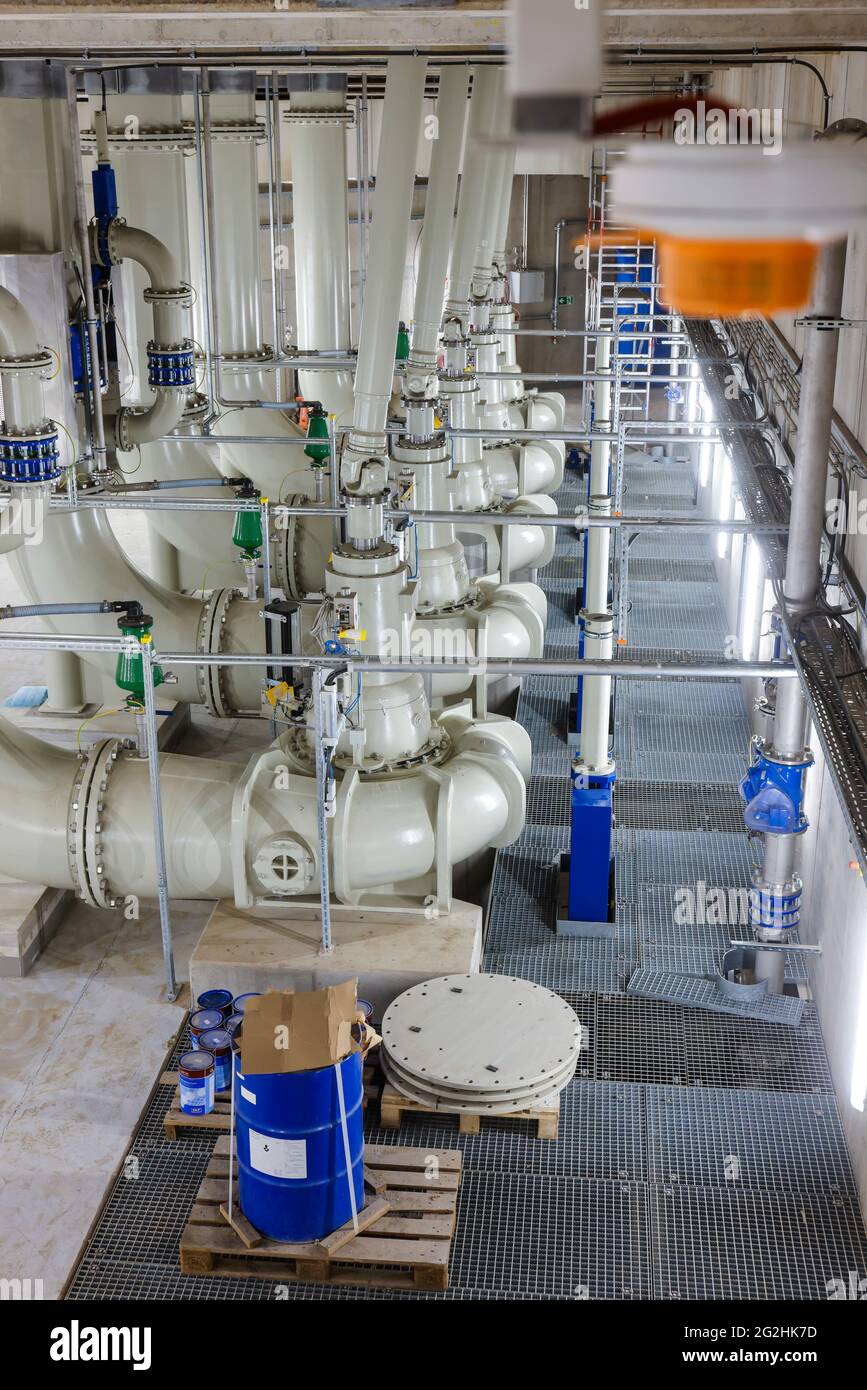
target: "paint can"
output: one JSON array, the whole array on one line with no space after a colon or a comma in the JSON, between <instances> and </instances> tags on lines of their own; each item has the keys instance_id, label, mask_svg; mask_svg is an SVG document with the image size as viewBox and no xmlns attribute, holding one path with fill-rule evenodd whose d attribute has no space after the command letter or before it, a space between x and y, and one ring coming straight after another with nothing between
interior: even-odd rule
<instances>
[{"instance_id":1,"label":"paint can","mask_svg":"<svg viewBox=\"0 0 867 1390\"><path fill-rule=\"evenodd\" d=\"M249 992L236 996L233 1002L233 1007L232 1012L243 1015L247 1001L252 998L261 997L261 992Z\"/></svg>"},{"instance_id":2,"label":"paint can","mask_svg":"<svg viewBox=\"0 0 867 1390\"><path fill-rule=\"evenodd\" d=\"M221 1020L225 1020L233 1011L233 999L231 991L224 989L211 989L198 996L197 1005L199 1009L218 1010L221 1015Z\"/></svg>"},{"instance_id":3,"label":"paint can","mask_svg":"<svg viewBox=\"0 0 867 1390\"><path fill-rule=\"evenodd\" d=\"M213 1009L199 1009L191 1014L189 1021L189 1030L194 1046L198 1046L199 1039L203 1033L223 1026L223 1016L219 1010Z\"/></svg>"},{"instance_id":4,"label":"paint can","mask_svg":"<svg viewBox=\"0 0 867 1390\"><path fill-rule=\"evenodd\" d=\"M193 1115L203 1115L213 1112L215 1093L215 1060L212 1053L197 1050L183 1054L178 1061L180 1108L183 1113Z\"/></svg>"},{"instance_id":5,"label":"paint can","mask_svg":"<svg viewBox=\"0 0 867 1390\"><path fill-rule=\"evenodd\" d=\"M215 1065L215 1091L220 1092L229 1091L231 1084L232 1037L224 1028L217 1028L202 1034L199 1039L199 1047L213 1056Z\"/></svg>"},{"instance_id":6,"label":"paint can","mask_svg":"<svg viewBox=\"0 0 867 1390\"><path fill-rule=\"evenodd\" d=\"M235 1042L244 1018L243 1014L237 1012L230 1015L226 1020L223 1026L233 1042Z\"/></svg>"}]
</instances>

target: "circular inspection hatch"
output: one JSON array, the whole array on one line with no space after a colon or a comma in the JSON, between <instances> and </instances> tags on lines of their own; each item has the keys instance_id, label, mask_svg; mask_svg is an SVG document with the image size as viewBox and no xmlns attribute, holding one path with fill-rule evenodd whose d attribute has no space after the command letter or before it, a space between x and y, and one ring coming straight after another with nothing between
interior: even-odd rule
<instances>
[{"instance_id":1,"label":"circular inspection hatch","mask_svg":"<svg viewBox=\"0 0 867 1390\"><path fill-rule=\"evenodd\" d=\"M385 1013L382 1026L384 1069L396 1088L436 1108L436 1103L477 1108L521 1108L561 1090L574 1074L581 1046L581 1024L576 1014L561 997L544 987L516 977L481 974L441 977L413 987L394 1000Z\"/></svg>"}]
</instances>

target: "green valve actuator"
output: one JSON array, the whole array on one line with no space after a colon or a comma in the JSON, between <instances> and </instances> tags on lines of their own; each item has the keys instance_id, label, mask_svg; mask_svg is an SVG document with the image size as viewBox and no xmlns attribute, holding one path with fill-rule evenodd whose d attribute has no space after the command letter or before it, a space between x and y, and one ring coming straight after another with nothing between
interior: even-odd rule
<instances>
[{"instance_id":1,"label":"green valve actuator","mask_svg":"<svg viewBox=\"0 0 867 1390\"><path fill-rule=\"evenodd\" d=\"M124 636L137 638L139 646L136 650L119 652L116 667L115 682L119 689L127 692L127 704L144 705L144 690L143 659L140 646L151 642L152 617L144 613L137 615L124 614L118 621L118 627ZM152 669L154 688L163 683L164 677L161 667L157 664Z\"/></svg>"},{"instance_id":2,"label":"green valve actuator","mask_svg":"<svg viewBox=\"0 0 867 1390\"><path fill-rule=\"evenodd\" d=\"M405 362L409 356L410 350L410 343L409 334L405 323L400 320L398 328L395 357L397 362Z\"/></svg>"},{"instance_id":3,"label":"green valve actuator","mask_svg":"<svg viewBox=\"0 0 867 1390\"><path fill-rule=\"evenodd\" d=\"M307 437L310 442L305 446L304 453L312 462L312 466L318 468L326 466L330 460L331 450L326 412L320 402L312 402L309 407Z\"/></svg>"},{"instance_id":4,"label":"green valve actuator","mask_svg":"<svg viewBox=\"0 0 867 1390\"><path fill-rule=\"evenodd\" d=\"M236 513L231 542L240 549L245 560L254 561L259 557L263 544L262 518L260 510L240 510ZM237 490L236 495L240 499L256 498L258 494L250 481L246 480L245 484Z\"/></svg>"}]
</instances>

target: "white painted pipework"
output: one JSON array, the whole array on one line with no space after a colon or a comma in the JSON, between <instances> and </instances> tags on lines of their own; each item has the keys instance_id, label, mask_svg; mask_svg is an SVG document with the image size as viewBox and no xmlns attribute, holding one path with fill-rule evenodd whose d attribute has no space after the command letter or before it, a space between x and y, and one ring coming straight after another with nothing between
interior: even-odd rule
<instances>
[{"instance_id":1,"label":"white painted pipework","mask_svg":"<svg viewBox=\"0 0 867 1390\"><path fill-rule=\"evenodd\" d=\"M589 528L587 536L587 574L585 584L585 605L590 612L597 613L605 612L608 606L610 531L603 527ZM601 513L610 512L610 442L606 440L594 440L591 444L589 492L592 507ZM608 431L611 417L611 383L606 380L594 383L595 412L596 430ZM597 369L600 374L609 372L611 352L611 338L604 336L597 340Z\"/></svg>"},{"instance_id":2,"label":"white painted pipework","mask_svg":"<svg viewBox=\"0 0 867 1390\"><path fill-rule=\"evenodd\" d=\"M457 316L466 329L473 268L480 235L486 190L486 171L491 155L481 142L490 134L496 120L498 97L502 83L501 73L491 65L480 65L473 68L473 88L450 267L446 317Z\"/></svg>"},{"instance_id":3,"label":"white painted pipework","mask_svg":"<svg viewBox=\"0 0 867 1390\"><path fill-rule=\"evenodd\" d=\"M9 434L30 433L45 426L46 418L42 378L39 373L31 370L18 373L8 367L0 371L2 387L3 427ZM0 516L0 555L16 550L32 537L32 526L38 509L44 508L50 494L50 485L45 483L16 484ZM8 289L0 285L0 357L7 360L17 358L32 359L42 351L33 322L23 305Z\"/></svg>"},{"instance_id":4,"label":"white painted pipework","mask_svg":"<svg viewBox=\"0 0 867 1390\"><path fill-rule=\"evenodd\" d=\"M348 273L348 231L345 93L344 88L292 92L287 115L291 164L297 343L302 352L350 350L350 291ZM317 400L342 424L351 421L353 405L353 377L351 371L304 371L298 373L299 388L306 399Z\"/></svg>"},{"instance_id":5,"label":"white painted pipework","mask_svg":"<svg viewBox=\"0 0 867 1390\"><path fill-rule=\"evenodd\" d=\"M105 512L91 508L67 512L52 511L45 516L43 543L21 547L9 560L29 602L46 604L52 601L85 602L101 597L137 599L153 617L155 638L162 647L185 651L204 650L251 652L262 650L262 626L258 604L235 598L229 604L225 622L212 632L203 630L204 609L201 600L166 590L135 568L118 545ZM247 711L259 709L261 670L243 665L222 669L228 707ZM44 619L47 628L54 633L105 636L112 623L103 616L59 615ZM172 698L199 704L204 699L195 667L182 666L178 673L178 684L172 688ZM115 662L112 654L88 653L81 658L108 678L113 679Z\"/></svg>"},{"instance_id":6,"label":"white painted pipework","mask_svg":"<svg viewBox=\"0 0 867 1390\"><path fill-rule=\"evenodd\" d=\"M169 891L176 899L234 897L237 861L249 867L259 850L287 832L301 840L312 857L318 855L315 781L310 777L291 775L289 789L275 789L273 777L256 781L244 841L240 844L232 823L233 800L246 768L238 764L165 753L159 760ZM435 781L422 777L367 781L345 779L339 797L338 816L329 822L332 880L337 898L347 903L394 898L404 889L413 899L433 889L438 846L442 846ZM74 887L69 848L69 826L82 811L72 811L73 789L80 765L75 754L43 743L2 720L0 724L0 871L16 879L63 888ZM454 865L486 848L511 842L523 813L523 781L515 762L529 759L529 739L516 725L501 733L495 721L481 726L465 719L452 726L456 754L439 774L449 787L448 863ZM118 895L154 896L158 888L147 763L133 754L118 755L102 793L100 861L110 890Z\"/></svg>"},{"instance_id":7,"label":"white painted pipework","mask_svg":"<svg viewBox=\"0 0 867 1390\"><path fill-rule=\"evenodd\" d=\"M148 276L151 290L155 292L178 291L181 287L180 270L173 254L165 244L149 232L129 225L119 220L110 223L107 239L111 264L118 264L127 257L142 266ZM118 414L116 425L116 447L129 450L139 444L169 433L177 426L185 409L187 388L157 387L155 400L146 410L134 413L124 407ZM152 307L153 313L154 341L160 348L167 349L181 346L187 338L188 307L183 303L155 298Z\"/></svg>"},{"instance_id":8,"label":"white painted pipework","mask_svg":"<svg viewBox=\"0 0 867 1390\"><path fill-rule=\"evenodd\" d=\"M252 138L224 138L218 129L227 122L252 123L256 114L252 76L238 73L239 91L216 91L209 98L213 126L211 152L217 232L212 268L219 329L222 391L225 400L275 400L279 374L256 364L255 357L263 351L258 234L258 190L257 145ZM229 407L213 428L213 434L253 436L252 443L226 442L220 449L219 464L227 476L246 474L264 495L275 501L286 494L314 495L313 475L302 449L255 442L255 436L298 436L298 427L280 410Z\"/></svg>"},{"instance_id":9,"label":"white painted pipework","mask_svg":"<svg viewBox=\"0 0 867 1390\"><path fill-rule=\"evenodd\" d=\"M471 279L471 292L475 298L486 299L490 293L494 253L499 244L500 222L507 166L514 167L515 153L513 148L487 150L484 163L484 182L479 232ZM511 102L501 72L490 134L504 141L509 134Z\"/></svg>"},{"instance_id":10,"label":"white painted pipework","mask_svg":"<svg viewBox=\"0 0 867 1390\"><path fill-rule=\"evenodd\" d=\"M394 375L395 351L402 287L402 268L405 263L407 231L411 211L418 144L422 121L426 61L422 58L396 57L388 60L374 202L374 233L371 240L356 372L353 428L344 457L345 483L356 484L362 459L387 453L385 428Z\"/></svg>"},{"instance_id":11,"label":"white painted pipework","mask_svg":"<svg viewBox=\"0 0 867 1390\"><path fill-rule=\"evenodd\" d=\"M584 595L584 653L587 658L610 659L613 653L613 617L609 610L609 582L610 530L605 527L590 527L587 532L587 570ZM606 772L614 768L609 753L611 679L609 675L583 677L580 756L582 765L593 771ZM597 515L610 515L610 442L596 440L591 443L590 477L590 511ZM607 380L594 383L596 429L607 429L610 423L611 407L611 384ZM610 365L611 339L605 335L597 340L598 372L607 373Z\"/></svg>"},{"instance_id":12,"label":"white painted pipework","mask_svg":"<svg viewBox=\"0 0 867 1390\"><path fill-rule=\"evenodd\" d=\"M431 379L435 382L438 346L453 227L456 190L467 121L467 71L463 66L445 67L441 72L436 113L439 128L431 159L419 258L411 348L406 369L407 388L413 394L424 394Z\"/></svg>"},{"instance_id":13,"label":"white painted pipework","mask_svg":"<svg viewBox=\"0 0 867 1390\"><path fill-rule=\"evenodd\" d=\"M195 163L167 140L165 149L142 148L142 140L126 139L112 141L111 158L115 169L120 210L129 223L158 235L174 256L182 281L194 286L193 318L199 322L193 337L201 343L205 336L200 258L195 254L200 240L188 214L187 165L194 171ZM199 588L205 578L210 585L230 585L239 581L239 570L230 544L231 518L202 511L191 525L189 518L163 511L148 511L147 523L152 575L167 588ZM189 439L181 446L154 440L140 444L141 466L135 481L214 477L216 487L184 492L187 498L224 497L216 448ZM141 130L183 131L183 99L178 79L173 90L108 96L109 130L124 131L132 102ZM145 403L154 395L140 369L146 364L146 344L152 336L150 311L141 297L148 281L141 267L129 261L135 296L123 295L124 336L138 373L137 399ZM181 433L190 428L181 423Z\"/></svg>"}]
</instances>

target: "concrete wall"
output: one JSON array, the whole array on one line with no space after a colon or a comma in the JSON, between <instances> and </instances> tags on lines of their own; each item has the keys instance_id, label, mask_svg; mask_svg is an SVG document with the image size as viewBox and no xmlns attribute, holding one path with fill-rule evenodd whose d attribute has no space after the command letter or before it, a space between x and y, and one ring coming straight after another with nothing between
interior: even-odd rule
<instances>
[{"instance_id":1,"label":"concrete wall","mask_svg":"<svg viewBox=\"0 0 867 1390\"><path fill-rule=\"evenodd\" d=\"M585 234L587 223L588 180L577 175L531 174L528 178L527 267L545 272L545 298L537 303L520 305L521 322L528 328L548 328L553 303L556 223L563 218L568 224L562 228L560 252L560 294L573 296L573 304L559 308L558 326L563 329L579 329L584 327L584 271L575 270L572 242ZM518 337L518 360L526 371L576 372L581 370L582 340ZM523 175L514 178L507 246L510 266L515 263L515 253L521 249L523 240Z\"/></svg>"},{"instance_id":2,"label":"concrete wall","mask_svg":"<svg viewBox=\"0 0 867 1390\"><path fill-rule=\"evenodd\" d=\"M806 812L812 824L801 842L799 870L804 881L803 939L822 945L822 955L811 965L810 982L818 1006L843 1121L857 1175L863 1210L867 1217L867 1117L864 1094L867 1084L867 890L857 866L835 790L813 732L810 739L817 761L809 776ZM784 113L784 139L808 138L813 128L821 125L822 107L821 90L814 76L803 67L755 67L729 70L716 84L732 104L778 108ZM857 325L842 332L835 396L836 410L862 443L867 445L867 335ZM867 119L867 54L804 55L819 68L832 95L830 121L844 117ZM862 230L849 235L843 315L857 321L867 319L867 234ZM867 536L848 535L845 551L862 583L867 579ZM791 315L779 320L782 330L801 355L804 330L795 327ZM737 615L731 608L732 631L736 631ZM859 493L864 496L867 484L859 483Z\"/></svg>"}]
</instances>

